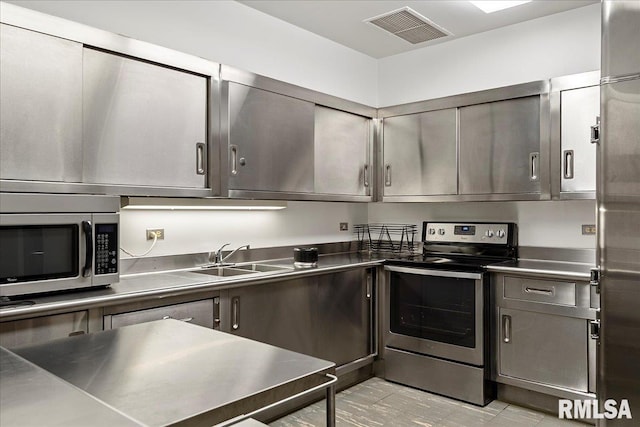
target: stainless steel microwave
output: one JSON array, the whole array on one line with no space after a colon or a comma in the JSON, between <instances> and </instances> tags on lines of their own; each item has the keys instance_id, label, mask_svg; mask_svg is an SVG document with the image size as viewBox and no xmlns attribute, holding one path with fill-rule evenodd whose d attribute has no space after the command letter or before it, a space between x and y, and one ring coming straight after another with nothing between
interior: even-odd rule
<instances>
[{"instance_id":1,"label":"stainless steel microwave","mask_svg":"<svg viewBox=\"0 0 640 427\"><path fill-rule=\"evenodd\" d=\"M109 285L119 281L119 198L111 196L15 193L0 193L0 296L15 296Z\"/></svg>"}]
</instances>

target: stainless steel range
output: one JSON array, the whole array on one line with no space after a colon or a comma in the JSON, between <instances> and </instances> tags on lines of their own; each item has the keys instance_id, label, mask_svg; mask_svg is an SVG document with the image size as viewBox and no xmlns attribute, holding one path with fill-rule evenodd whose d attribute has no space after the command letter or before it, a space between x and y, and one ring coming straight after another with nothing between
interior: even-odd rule
<instances>
[{"instance_id":1,"label":"stainless steel range","mask_svg":"<svg viewBox=\"0 0 640 427\"><path fill-rule=\"evenodd\" d=\"M479 405L485 405L493 399L494 395L489 373L489 275L485 270L489 264L511 260L517 257L517 229L514 223L455 222L424 222L422 233L423 255L389 260L385 266L384 303L384 354L386 379Z\"/></svg>"}]
</instances>

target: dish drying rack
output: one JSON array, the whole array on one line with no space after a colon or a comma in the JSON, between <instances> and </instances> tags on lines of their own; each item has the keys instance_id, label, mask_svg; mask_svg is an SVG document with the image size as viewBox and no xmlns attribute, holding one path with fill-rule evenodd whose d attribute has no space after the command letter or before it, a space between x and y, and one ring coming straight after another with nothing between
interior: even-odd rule
<instances>
[{"instance_id":1,"label":"dish drying rack","mask_svg":"<svg viewBox=\"0 0 640 427\"><path fill-rule=\"evenodd\" d=\"M367 250L373 253L414 254L418 250L415 242L415 238L417 231L417 226L412 224L356 224L354 227L354 232L357 236L360 250Z\"/></svg>"}]
</instances>

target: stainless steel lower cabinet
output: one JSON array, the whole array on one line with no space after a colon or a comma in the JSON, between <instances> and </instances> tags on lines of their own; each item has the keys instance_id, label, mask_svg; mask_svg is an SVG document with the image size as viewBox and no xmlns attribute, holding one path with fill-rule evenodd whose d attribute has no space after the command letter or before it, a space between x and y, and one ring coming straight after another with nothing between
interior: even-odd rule
<instances>
[{"instance_id":1,"label":"stainless steel lower cabinet","mask_svg":"<svg viewBox=\"0 0 640 427\"><path fill-rule=\"evenodd\" d=\"M314 338L317 334L317 325L315 321L315 305L316 285L315 281L307 279L295 279L281 282L243 287L229 290L229 294L231 306L231 333L240 336L312 356L315 349L315 342Z\"/></svg>"},{"instance_id":2,"label":"stainless steel lower cabinet","mask_svg":"<svg viewBox=\"0 0 640 427\"><path fill-rule=\"evenodd\" d=\"M373 298L373 270L360 268L346 271L229 289L227 298L223 297L222 310L229 313L222 316L222 330L279 347L335 362L338 368L373 354L372 302Z\"/></svg>"},{"instance_id":3,"label":"stainless steel lower cabinet","mask_svg":"<svg viewBox=\"0 0 640 427\"><path fill-rule=\"evenodd\" d=\"M85 310L76 312L6 322L0 323L0 346L11 348L26 345L38 344L60 338L87 333L89 330L89 312Z\"/></svg>"},{"instance_id":4,"label":"stainless steel lower cabinet","mask_svg":"<svg viewBox=\"0 0 640 427\"><path fill-rule=\"evenodd\" d=\"M113 329L125 326L164 319L174 319L209 328L213 328L217 325L215 321L215 307L219 306L217 297L198 301L176 304L166 306L126 312L115 314L109 314L104 316L104 330Z\"/></svg>"},{"instance_id":5,"label":"stainless steel lower cabinet","mask_svg":"<svg viewBox=\"0 0 640 427\"><path fill-rule=\"evenodd\" d=\"M584 392L588 392L588 350L587 321L584 319L533 312L500 308L501 326L500 324L501 335L499 347L499 371L500 375L529 380L560 387L564 387Z\"/></svg>"},{"instance_id":6,"label":"stainless steel lower cabinet","mask_svg":"<svg viewBox=\"0 0 640 427\"><path fill-rule=\"evenodd\" d=\"M486 404L485 398L490 392L484 388L489 387L488 381L484 381L485 369L427 356L389 348L385 348L384 352L385 366L385 379L452 397L464 401L482 405Z\"/></svg>"},{"instance_id":7,"label":"stainless steel lower cabinet","mask_svg":"<svg viewBox=\"0 0 640 427\"><path fill-rule=\"evenodd\" d=\"M335 362L337 366L345 365L350 362L364 357L374 352L372 334L372 310L371 305L373 286L372 271L359 269L339 273L317 276L318 290L316 305L318 316L318 325L315 356Z\"/></svg>"}]
</instances>

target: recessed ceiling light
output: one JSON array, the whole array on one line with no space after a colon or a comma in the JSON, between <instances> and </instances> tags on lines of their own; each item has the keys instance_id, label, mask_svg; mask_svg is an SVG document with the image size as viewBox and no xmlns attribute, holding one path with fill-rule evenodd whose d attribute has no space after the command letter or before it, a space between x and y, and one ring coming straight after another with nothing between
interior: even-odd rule
<instances>
[{"instance_id":1,"label":"recessed ceiling light","mask_svg":"<svg viewBox=\"0 0 640 427\"><path fill-rule=\"evenodd\" d=\"M533 0L515 1L499 0L497 1L470 1L473 5L477 7L486 13L490 13L505 9L514 7L529 2Z\"/></svg>"}]
</instances>

